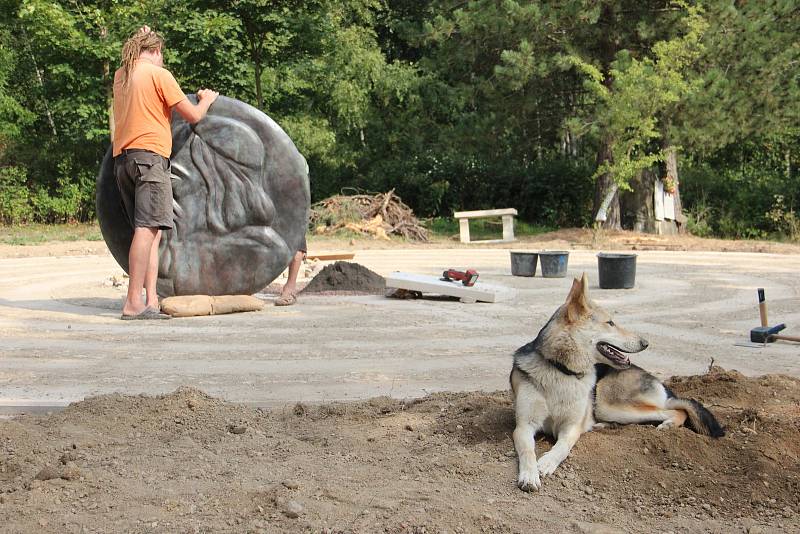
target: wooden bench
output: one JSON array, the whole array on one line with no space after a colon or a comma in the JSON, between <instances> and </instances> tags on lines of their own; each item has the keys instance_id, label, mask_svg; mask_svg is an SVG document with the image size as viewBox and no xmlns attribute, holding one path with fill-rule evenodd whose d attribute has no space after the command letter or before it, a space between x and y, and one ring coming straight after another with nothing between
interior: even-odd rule
<instances>
[{"instance_id":1,"label":"wooden bench","mask_svg":"<svg viewBox=\"0 0 800 534\"><path fill-rule=\"evenodd\" d=\"M517 210L512 208L507 209L500 209L454 212L454 217L459 220L460 240L463 243L496 243L511 242L515 241L514 230L514 218L517 214ZM486 218L488 217L502 217L503 231L503 235L502 239L496 240L491 240L471 241L469 229L469 219L476 218Z\"/></svg>"}]
</instances>

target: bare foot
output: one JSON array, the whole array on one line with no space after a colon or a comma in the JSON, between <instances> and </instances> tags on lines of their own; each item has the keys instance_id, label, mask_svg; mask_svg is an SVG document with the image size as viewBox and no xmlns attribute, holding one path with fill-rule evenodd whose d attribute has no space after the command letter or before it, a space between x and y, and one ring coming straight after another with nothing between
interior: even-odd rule
<instances>
[{"instance_id":1,"label":"bare foot","mask_svg":"<svg viewBox=\"0 0 800 534\"><path fill-rule=\"evenodd\" d=\"M131 305L126 302L122 310L122 314L126 316L132 316L141 314L148 306L144 305L139 307L135 307Z\"/></svg>"},{"instance_id":2,"label":"bare foot","mask_svg":"<svg viewBox=\"0 0 800 534\"><path fill-rule=\"evenodd\" d=\"M289 306L295 304L297 301L297 296L293 293L289 293L283 294L283 293L275 300L274 304L277 306Z\"/></svg>"}]
</instances>

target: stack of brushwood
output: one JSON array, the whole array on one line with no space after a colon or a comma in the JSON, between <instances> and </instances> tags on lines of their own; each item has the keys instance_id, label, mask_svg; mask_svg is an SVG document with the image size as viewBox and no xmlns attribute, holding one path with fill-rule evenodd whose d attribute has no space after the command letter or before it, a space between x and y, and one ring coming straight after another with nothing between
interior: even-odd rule
<instances>
[{"instance_id":1,"label":"stack of brushwood","mask_svg":"<svg viewBox=\"0 0 800 534\"><path fill-rule=\"evenodd\" d=\"M392 190L384 194L376 194L336 195L321 201L311 206L310 224L316 234L334 233L340 230L349 230L359 234L388 240L390 235L397 235L413 241L428 241L428 233L415 216L411 208L404 204Z\"/></svg>"}]
</instances>

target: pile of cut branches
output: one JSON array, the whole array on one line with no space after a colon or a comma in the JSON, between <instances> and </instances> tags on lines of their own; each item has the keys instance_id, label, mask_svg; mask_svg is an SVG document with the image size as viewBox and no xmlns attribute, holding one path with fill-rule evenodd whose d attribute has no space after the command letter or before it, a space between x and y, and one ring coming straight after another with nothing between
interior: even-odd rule
<instances>
[{"instance_id":1,"label":"pile of cut branches","mask_svg":"<svg viewBox=\"0 0 800 534\"><path fill-rule=\"evenodd\" d=\"M392 190L386 193L376 194L336 195L321 201L311 206L310 223L316 234L333 233L343 229L376 238L389 239L388 235L398 235L410 240L428 241L428 233L415 216L411 208L404 204Z\"/></svg>"}]
</instances>

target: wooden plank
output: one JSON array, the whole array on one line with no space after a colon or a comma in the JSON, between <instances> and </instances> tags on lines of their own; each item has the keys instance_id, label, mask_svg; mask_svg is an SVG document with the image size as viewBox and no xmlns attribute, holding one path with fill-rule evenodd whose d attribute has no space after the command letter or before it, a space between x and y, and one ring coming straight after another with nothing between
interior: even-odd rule
<instances>
[{"instance_id":1,"label":"wooden plank","mask_svg":"<svg viewBox=\"0 0 800 534\"><path fill-rule=\"evenodd\" d=\"M472 211L454 212L454 218L469 218L490 217L508 215L512 215L516 216L518 213L516 209L511 208L507 209L480 210Z\"/></svg>"},{"instance_id":2,"label":"wooden plank","mask_svg":"<svg viewBox=\"0 0 800 534\"><path fill-rule=\"evenodd\" d=\"M660 221L664 221L664 196L663 183L660 179L656 179L654 189L654 216L655 220Z\"/></svg>"},{"instance_id":3,"label":"wooden plank","mask_svg":"<svg viewBox=\"0 0 800 534\"><path fill-rule=\"evenodd\" d=\"M470 238L469 223L468 219L464 218L459 220L460 240L463 243L468 243L471 241Z\"/></svg>"},{"instance_id":4,"label":"wooden plank","mask_svg":"<svg viewBox=\"0 0 800 534\"><path fill-rule=\"evenodd\" d=\"M328 261L337 260L342 260L353 259L355 255L354 253L345 253L341 254L333 254L311 255L307 255L306 258L310 260Z\"/></svg>"},{"instance_id":5,"label":"wooden plank","mask_svg":"<svg viewBox=\"0 0 800 534\"><path fill-rule=\"evenodd\" d=\"M514 228L514 218L511 214L502 216L503 226L503 241L507 242L511 242L515 241Z\"/></svg>"},{"instance_id":6,"label":"wooden plank","mask_svg":"<svg viewBox=\"0 0 800 534\"><path fill-rule=\"evenodd\" d=\"M664 219L669 220L675 220L675 210L674 195L669 193L664 192Z\"/></svg>"},{"instance_id":7,"label":"wooden plank","mask_svg":"<svg viewBox=\"0 0 800 534\"><path fill-rule=\"evenodd\" d=\"M494 303L499 293L503 292L505 288L491 285L478 281L473 287L467 287L459 282L450 282L441 280L437 277L397 271L392 273L386 277L386 288L396 288L435 294L451 296L459 298L464 302L472 302L476 301Z\"/></svg>"}]
</instances>

